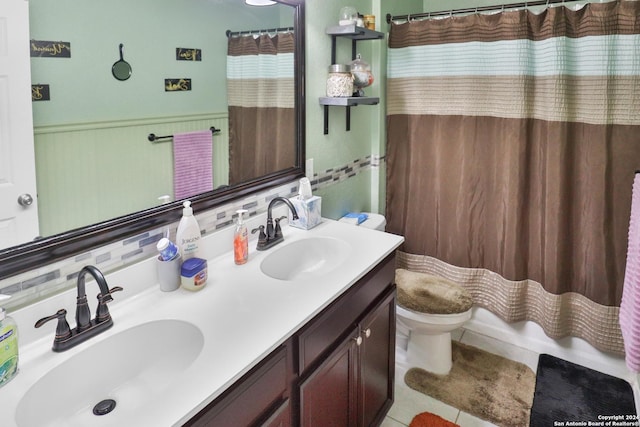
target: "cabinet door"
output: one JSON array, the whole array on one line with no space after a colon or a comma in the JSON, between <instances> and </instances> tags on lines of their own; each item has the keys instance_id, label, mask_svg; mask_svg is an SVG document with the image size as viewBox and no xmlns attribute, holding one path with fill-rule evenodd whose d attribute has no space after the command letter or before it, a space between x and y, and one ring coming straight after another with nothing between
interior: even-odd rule
<instances>
[{"instance_id":1,"label":"cabinet door","mask_svg":"<svg viewBox=\"0 0 640 427\"><path fill-rule=\"evenodd\" d=\"M393 403L394 395L395 361L395 289L385 296L381 303L362 321L360 334L363 339L360 349L361 383L360 407L362 411L362 426L378 425L382 420Z\"/></svg>"},{"instance_id":2,"label":"cabinet door","mask_svg":"<svg viewBox=\"0 0 640 427\"><path fill-rule=\"evenodd\" d=\"M262 423L261 422L260 427L291 427L291 406L288 398L275 412Z\"/></svg>"},{"instance_id":3,"label":"cabinet door","mask_svg":"<svg viewBox=\"0 0 640 427\"><path fill-rule=\"evenodd\" d=\"M358 373L358 348L355 339L358 330L354 330L352 334L339 345L325 360L318 368L314 370L300 386L300 418L301 426L311 427L324 426L339 426L344 427L357 426L358 413L357 409L357 386L359 382Z\"/></svg>"}]
</instances>

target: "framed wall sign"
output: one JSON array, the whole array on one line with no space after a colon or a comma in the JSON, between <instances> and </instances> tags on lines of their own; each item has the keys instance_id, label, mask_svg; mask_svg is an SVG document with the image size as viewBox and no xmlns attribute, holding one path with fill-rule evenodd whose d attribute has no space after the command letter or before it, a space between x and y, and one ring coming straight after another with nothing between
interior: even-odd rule
<instances>
[{"instance_id":1,"label":"framed wall sign","mask_svg":"<svg viewBox=\"0 0 640 427\"><path fill-rule=\"evenodd\" d=\"M56 41L48 41L30 40L30 57L37 57L60 58L71 58L71 53L70 42Z\"/></svg>"},{"instance_id":2,"label":"framed wall sign","mask_svg":"<svg viewBox=\"0 0 640 427\"><path fill-rule=\"evenodd\" d=\"M165 92L190 91L191 89L191 78L177 78L175 79L165 79Z\"/></svg>"},{"instance_id":3,"label":"framed wall sign","mask_svg":"<svg viewBox=\"0 0 640 427\"><path fill-rule=\"evenodd\" d=\"M176 60L183 61L201 61L202 55L201 49L187 48L176 48Z\"/></svg>"}]
</instances>

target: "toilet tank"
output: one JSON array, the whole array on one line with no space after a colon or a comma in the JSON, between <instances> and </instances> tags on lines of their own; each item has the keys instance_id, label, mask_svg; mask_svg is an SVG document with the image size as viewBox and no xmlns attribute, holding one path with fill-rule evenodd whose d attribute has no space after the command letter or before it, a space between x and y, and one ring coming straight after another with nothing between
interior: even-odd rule
<instances>
[{"instance_id":1,"label":"toilet tank","mask_svg":"<svg viewBox=\"0 0 640 427\"><path fill-rule=\"evenodd\" d=\"M374 213L363 212L367 214L368 218L358 226L381 231L385 231L386 223L386 219L383 215ZM345 222L350 222L343 217L338 221Z\"/></svg>"}]
</instances>

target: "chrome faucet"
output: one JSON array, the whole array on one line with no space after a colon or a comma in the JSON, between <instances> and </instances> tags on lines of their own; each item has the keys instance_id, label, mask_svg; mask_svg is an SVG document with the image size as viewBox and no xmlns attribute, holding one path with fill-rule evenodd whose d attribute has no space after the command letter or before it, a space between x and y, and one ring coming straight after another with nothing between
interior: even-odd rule
<instances>
[{"instance_id":1,"label":"chrome faucet","mask_svg":"<svg viewBox=\"0 0 640 427\"><path fill-rule=\"evenodd\" d=\"M118 286L110 289L102 273L94 266L89 265L82 268L78 275L77 282L76 327L71 330L66 319L67 310L61 308L56 314L41 319L36 322L35 327L38 328L51 320L57 319L58 323L52 349L56 352L61 352L69 349L104 331L113 325L113 321L108 310L107 303L113 300L112 293L123 290L123 288ZM85 278L86 274L92 275L101 290L97 296L98 302L95 319L91 320L91 315L87 300L85 289Z\"/></svg>"},{"instance_id":2,"label":"chrome faucet","mask_svg":"<svg viewBox=\"0 0 640 427\"><path fill-rule=\"evenodd\" d=\"M284 240L280 224L281 220L286 218L286 216L278 217L280 218L273 219L272 214L272 208L279 202L286 204L292 213L292 217L295 221L299 218L296 210L292 203L287 199L283 197L276 197L268 204L266 232L265 231L265 226L260 226L252 230L252 234L253 234L259 231L259 237L257 246L257 250L266 250L283 241Z\"/></svg>"}]
</instances>

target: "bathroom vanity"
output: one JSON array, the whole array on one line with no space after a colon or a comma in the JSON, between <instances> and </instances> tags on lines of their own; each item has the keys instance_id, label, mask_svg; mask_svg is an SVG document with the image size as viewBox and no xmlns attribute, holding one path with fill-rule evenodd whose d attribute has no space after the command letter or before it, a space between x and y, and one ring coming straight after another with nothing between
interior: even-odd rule
<instances>
[{"instance_id":1,"label":"bathroom vanity","mask_svg":"<svg viewBox=\"0 0 640 427\"><path fill-rule=\"evenodd\" d=\"M256 239L251 240L249 263L236 267L231 249L232 227L203 238L203 254L209 264L209 280L201 291L160 292L153 258L106 276L109 286L122 286L110 306L114 327L63 353L50 351L55 327L34 329L33 324L41 316L62 308L74 313L75 291L70 291L12 313L21 330L20 374L0 390L0 426L152 425L157 426L259 425L276 426L344 425L360 426L379 425L393 401L395 334L395 249L403 242L403 237L324 219L323 223L309 231L283 226L284 242L266 251L254 251ZM92 415L91 408L103 399L114 399L117 404L111 413L101 416ZM250 230L264 223L266 215L257 215L246 222ZM90 299L99 291L92 281L85 290Z\"/></svg>"},{"instance_id":2,"label":"bathroom vanity","mask_svg":"<svg viewBox=\"0 0 640 427\"><path fill-rule=\"evenodd\" d=\"M190 426L258 425L267 426L288 426L293 425L310 426L364 426L379 425L393 401L395 354L395 288L393 283L395 268L395 256L389 255L363 278L262 361L251 371L185 425Z\"/></svg>"}]
</instances>

